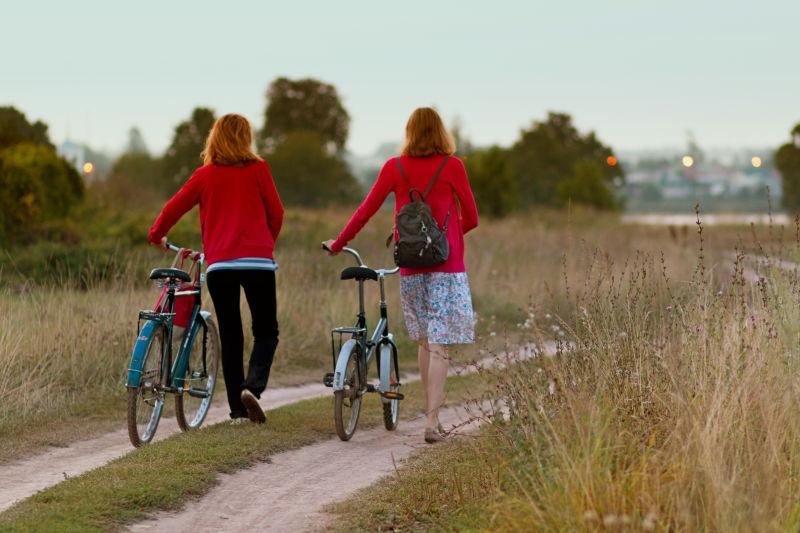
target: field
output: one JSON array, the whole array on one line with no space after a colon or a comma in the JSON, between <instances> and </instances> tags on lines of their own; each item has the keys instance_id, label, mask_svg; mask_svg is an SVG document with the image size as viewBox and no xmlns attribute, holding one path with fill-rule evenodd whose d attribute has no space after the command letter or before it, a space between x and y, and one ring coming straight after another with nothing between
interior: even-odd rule
<instances>
[{"instance_id":1,"label":"field","mask_svg":"<svg viewBox=\"0 0 800 533\"><path fill-rule=\"evenodd\" d=\"M512 408L512 420L487 426L482 437L467 444L459 441L403 471L405 499L389 514L382 512L388 501L365 496L357 502L365 530L391 525L445 527L450 524L511 530L532 522L543 529L563 530L634 524L672 529L781 529L797 522L798 427L792 416L798 397L792 378L797 364L797 284L793 273L774 268L757 285L744 280L752 267L736 263L730 252L738 248L766 255L796 256L795 228L743 227L674 228L621 225L616 217L587 212L542 212L495 221L487 220L467 240L469 274L478 316L479 341L474 349L454 353L455 365L523 341L564 340L573 349L499 375L499 394ZM48 445L65 443L122 424L124 417L123 375L134 335L136 310L151 305L156 291L146 282L146 269L169 261L154 250L131 246L107 263L114 271L98 280L68 270L61 278L23 282L22 258L1 271L0 287L0 461L20 457ZM272 383L292 384L319 379L330 363L328 328L351 321L357 299L352 284L338 281L338 270L349 264L346 257L329 258L319 251L318 242L335 234L348 215L343 211L292 211L287 215L287 230L277 249L281 338ZM390 262L390 254L380 245L392 224L384 212L352 243L372 266ZM415 370L413 350L402 333L396 278L389 282L390 313L400 334L404 369ZM465 488L456 506L439 500L427 481L431 469L439 473L441 495L450 495L445 485ZM462 454L458 469L436 459L442 454ZM424 495L426 516L414 512ZM378 297L373 287L367 301Z\"/></svg>"}]
</instances>

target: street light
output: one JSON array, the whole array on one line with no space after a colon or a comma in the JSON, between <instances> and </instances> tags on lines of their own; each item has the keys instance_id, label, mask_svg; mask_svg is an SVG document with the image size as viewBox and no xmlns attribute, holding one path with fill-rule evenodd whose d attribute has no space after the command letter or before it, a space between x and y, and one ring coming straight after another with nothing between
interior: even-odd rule
<instances>
[{"instance_id":1,"label":"street light","mask_svg":"<svg viewBox=\"0 0 800 533\"><path fill-rule=\"evenodd\" d=\"M689 155L686 155L682 157L682 163L684 167L689 168L693 166L694 162L694 161L693 157Z\"/></svg>"},{"instance_id":2,"label":"street light","mask_svg":"<svg viewBox=\"0 0 800 533\"><path fill-rule=\"evenodd\" d=\"M760 168L762 165L762 159L758 156L753 156L751 159L751 163L754 168Z\"/></svg>"},{"instance_id":3,"label":"street light","mask_svg":"<svg viewBox=\"0 0 800 533\"><path fill-rule=\"evenodd\" d=\"M606 160L607 164L612 167L617 165L619 163L618 162L617 158L612 155L609 155Z\"/></svg>"},{"instance_id":4,"label":"street light","mask_svg":"<svg viewBox=\"0 0 800 533\"><path fill-rule=\"evenodd\" d=\"M90 162L86 162L83 166L83 173L88 176L92 174L94 170L94 164Z\"/></svg>"}]
</instances>

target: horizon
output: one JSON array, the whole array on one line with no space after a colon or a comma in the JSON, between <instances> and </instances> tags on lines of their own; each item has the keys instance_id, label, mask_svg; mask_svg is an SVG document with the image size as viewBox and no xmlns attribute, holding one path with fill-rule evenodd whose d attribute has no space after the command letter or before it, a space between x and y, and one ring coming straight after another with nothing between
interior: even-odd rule
<instances>
[{"instance_id":1,"label":"horizon","mask_svg":"<svg viewBox=\"0 0 800 533\"><path fill-rule=\"evenodd\" d=\"M566 6L507 2L468 8L451 1L432 7L412 1L402 13L363 2L346 6L317 5L311 18L306 6L283 6L278 10L238 3L221 13L182 1L163 6L148 1L126 9L93 1L78 7L36 1L17 6L8 15L9 30L0 37L4 49L17 51L0 59L0 104L17 106L31 120L44 120L56 145L68 139L114 154L123 149L130 127L139 127L151 153L164 152L175 128L197 106L209 106L217 113L240 112L258 129L262 126L266 87L275 77L314 77L335 85L352 119L347 149L357 155L369 155L385 141L400 138L409 112L418 105L435 105L449 126L458 116L465 136L477 145L511 145L521 130L551 111L569 112L580 131L593 131L617 152L680 150L690 129L701 146L716 149L775 148L789 139L789 130L799 119L800 72L793 68L792 23L800 13L797 3L774 0L755 7L742 1L730 2L724 8L682 0L663 7L652 1L618 0L601 5ZM218 37L212 41L205 36L212 27Z\"/></svg>"}]
</instances>

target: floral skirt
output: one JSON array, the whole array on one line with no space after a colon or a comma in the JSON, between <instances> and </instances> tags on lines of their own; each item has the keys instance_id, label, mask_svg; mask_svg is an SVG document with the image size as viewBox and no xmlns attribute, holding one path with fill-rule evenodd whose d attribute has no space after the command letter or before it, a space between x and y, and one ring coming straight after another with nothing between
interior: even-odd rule
<instances>
[{"instance_id":1,"label":"floral skirt","mask_svg":"<svg viewBox=\"0 0 800 533\"><path fill-rule=\"evenodd\" d=\"M469 344L474 342L474 325L472 301L467 275L465 272L458 273L434 272L401 276L400 285L401 300L405 322L410 336L413 340L427 339L429 343L440 344Z\"/></svg>"}]
</instances>

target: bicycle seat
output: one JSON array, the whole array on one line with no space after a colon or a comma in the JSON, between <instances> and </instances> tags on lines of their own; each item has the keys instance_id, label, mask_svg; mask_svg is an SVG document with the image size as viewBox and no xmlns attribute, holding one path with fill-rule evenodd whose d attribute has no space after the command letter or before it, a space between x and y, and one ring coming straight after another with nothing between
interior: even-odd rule
<instances>
[{"instance_id":1,"label":"bicycle seat","mask_svg":"<svg viewBox=\"0 0 800 533\"><path fill-rule=\"evenodd\" d=\"M180 269L174 268L157 268L152 270L149 277L151 280L164 279L176 279L185 282L190 282L191 278L188 273Z\"/></svg>"},{"instance_id":2,"label":"bicycle seat","mask_svg":"<svg viewBox=\"0 0 800 533\"><path fill-rule=\"evenodd\" d=\"M349 267L344 269L341 273L340 280L346 280L355 279L361 281L368 279L375 281L379 280L377 272L370 268L366 267Z\"/></svg>"}]
</instances>

